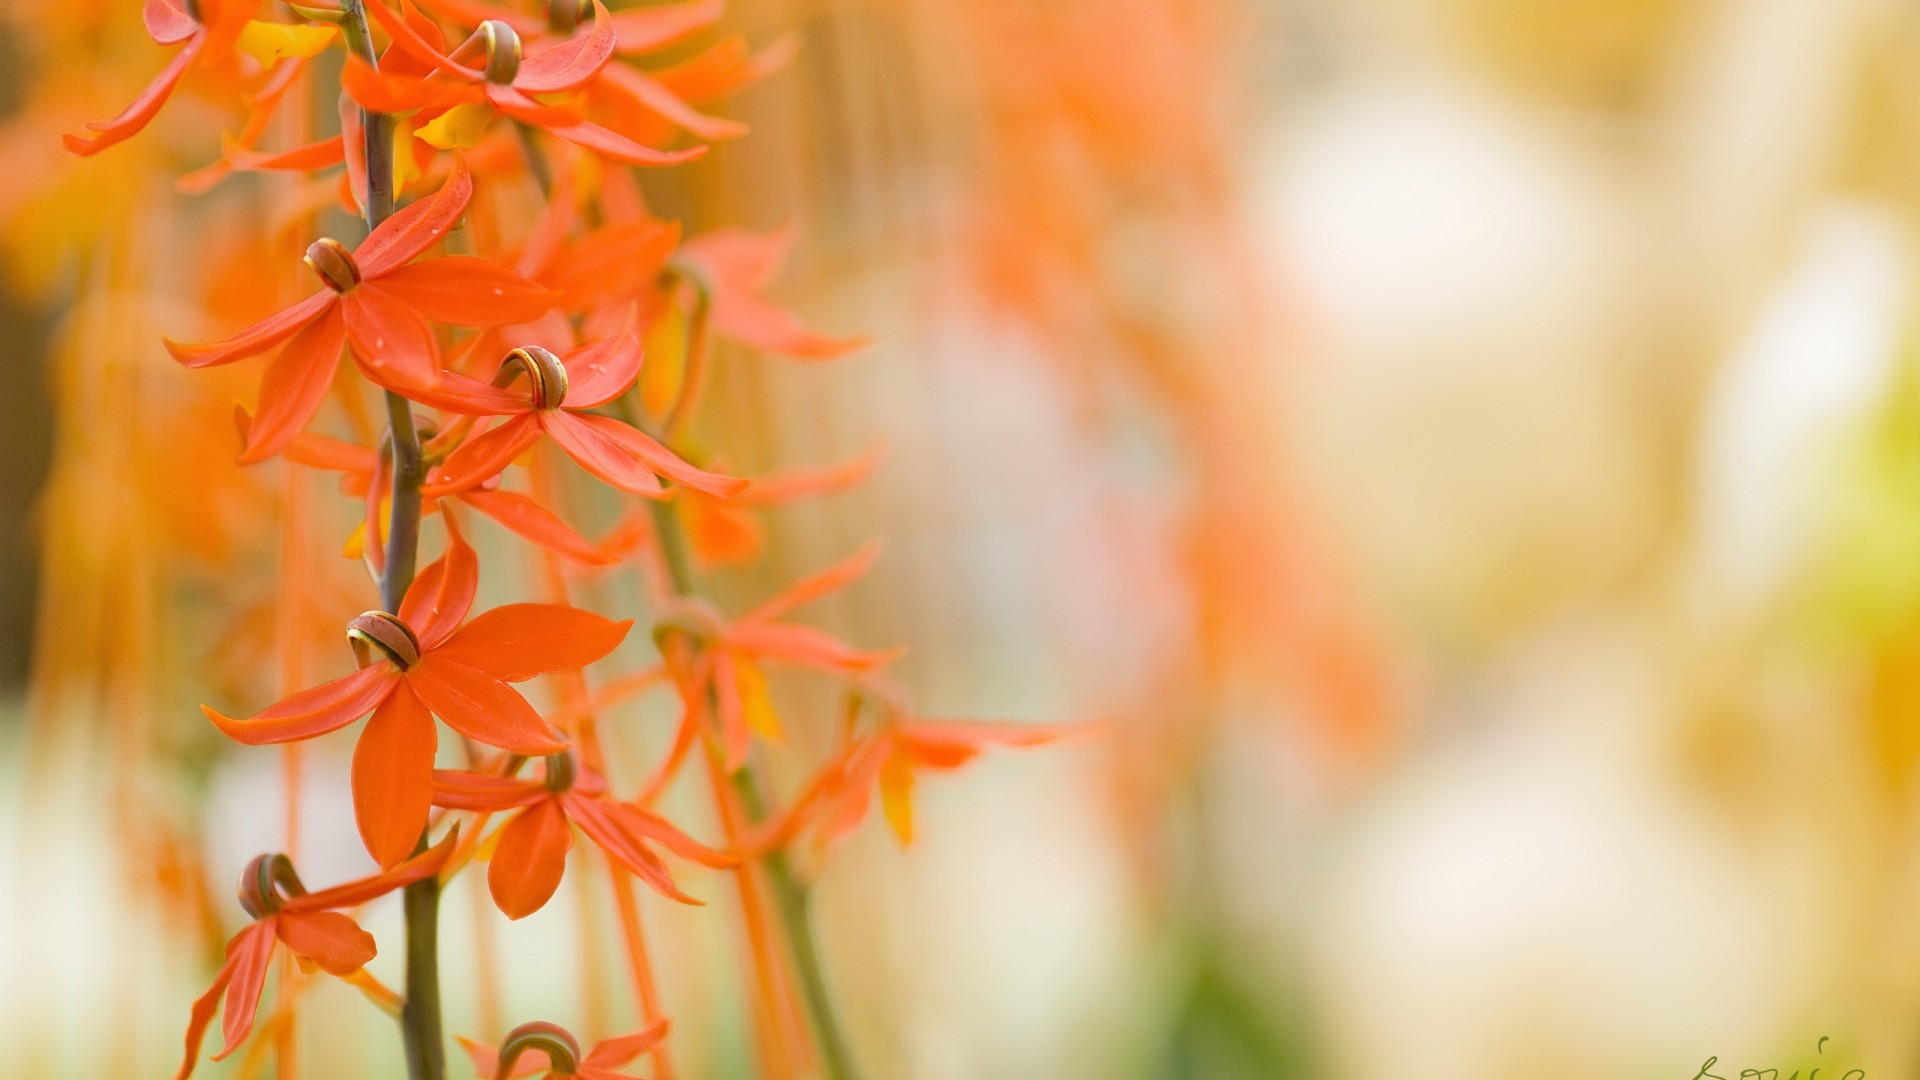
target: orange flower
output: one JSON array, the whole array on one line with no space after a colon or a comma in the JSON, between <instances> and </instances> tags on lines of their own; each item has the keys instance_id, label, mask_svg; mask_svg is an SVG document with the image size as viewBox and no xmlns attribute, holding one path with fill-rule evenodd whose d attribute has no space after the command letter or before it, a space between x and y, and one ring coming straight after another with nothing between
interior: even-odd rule
<instances>
[{"instance_id":1,"label":"orange flower","mask_svg":"<svg viewBox=\"0 0 1920 1080\"><path fill-rule=\"evenodd\" d=\"M882 687L870 697L881 713L877 729L850 741L838 758L823 771L820 782L797 802L785 832L790 832L818 805L818 842L823 846L851 832L865 818L874 789L878 789L885 814L902 844L910 843L914 832L912 794L918 771L951 771L964 765L991 746L1022 748L1037 746L1092 730L1091 725L1035 725L1003 722L925 719L908 713L897 692Z\"/></svg>"},{"instance_id":2,"label":"orange flower","mask_svg":"<svg viewBox=\"0 0 1920 1080\"><path fill-rule=\"evenodd\" d=\"M393 39L391 48L433 68L423 80L378 70L361 59L350 57L342 81L349 94L364 107L378 112L440 115L460 106L475 106L548 131L558 137L615 161L642 166L666 166L693 160L707 152L704 146L671 152L646 147L563 108L545 104L528 95L564 93L582 87L607 63L616 48L617 30L603 3L594 0L592 29L521 58L520 35L508 21L488 20L460 47L449 53L380 3L369 3L368 10ZM482 60L482 67L468 67L462 60Z\"/></svg>"},{"instance_id":3,"label":"orange flower","mask_svg":"<svg viewBox=\"0 0 1920 1080\"><path fill-rule=\"evenodd\" d=\"M598 548L551 511L524 494L499 489L496 482L459 491L451 496L525 539L559 555L588 565L611 565L616 559ZM343 494L365 500L375 509L369 517L377 523L381 504L374 480L383 461L374 449L304 432L288 442L281 452L287 460L314 468L341 473L340 487ZM422 512L436 512L439 504L434 500ZM368 550L379 551L378 544Z\"/></svg>"},{"instance_id":4,"label":"orange flower","mask_svg":"<svg viewBox=\"0 0 1920 1080\"><path fill-rule=\"evenodd\" d=\"M598 1041L583 1058L575 1037L556 1025L544 1022L525 1023L507 1035L498 1051L464 1038L457 1039L472 1059L477 1075L490 1080L507 1080L514 1077L573 1078L580 1080L638 1080L627 1074L613 1071L658 1045L668 1032L668 1021L660 1020L639 1032Z\"/></svg>"},{"instance_id":5,"label":"orange flower","mask_svg":"<svg viewBox=\"0 0 1920 1080\"><path fill-rule=\"evenodd\" d=\"M661 484L662 478L723 497L745 486L746 481L701 470L687 462L648 435L616 419L583 411L612 402L632 385L643 360L637 337L629 332L619 338L590 345L574 352L564 363L545 347L529 346L514 350L507 358L529 376L525 388L501 392L502 402L488 408L476 386L466 408L510 417L497 427L469 440L451 454L427 491L430 496L458 492L495 476L545 434L585 469L614 487L643 496L662 499L669 493ZM449 373L448 384L456 387L472 381Z\"/></svg>"},{"instance_id":6,"label":"orange flower","mask_svg":"<svg viewBox=\"0 0 1920 1080\"><path fill-rule=\"evenodd\" d=\"M256 462L272 456L306 425L323 401L344 347L348 346L361 372L377 384L409 396L427 393L440 380L439 348L428 320L470 327L524 321L545 312L556 297L547 290L483 259L453 255L412 263L456 223L473 193L465 161L460 160L439 192L394 214L350 253L336 241L324 238L309 247L306 259L327 287L223 341L209 344L165 343L176 361L193 368L228 364L287 342L262 377L257 413L241 461Z\"/></svg>"},{"instance_id":7,"label":"orange flower","mask_svg":"<svg viewBox=\"0 0 1920 1080\"><path fill-rule=\"evenodd\" d=\"M247 22L252 5L229 0L201 0L192 7L180 0L146 0L142 11L147 33L157 45L181 45L174 58L122 112L110 120L86 124L95 135L63 134L66 149L82 157L96 154L137 134L158 114L187 70L203 57L214 63L227 59Z\"/></svg>"},{"instance_id":8,"label":"orange flower","mask_svg":"<svg viewBox=\"0 0 1920 1080\"><path fill-rule=\"evenodd\" d=\"M255 921L228 942L225 961L208 991L193 1003L185 1039L185 1056L175 1080L186 1080L196 1067L200 1046L224 990L223 1049L212 1057L217 1061L232 1053L250 1034L275 948L283 945L309 969L315 965L338 977L352 975L377 955L375 940L339 909L357 906L439 872L453 852L457 834L450 833L442 842L380 874L308 894L285 856L258 856L241 876L240 901Z\"/></svg>"},{"instance_id":9,"label":"orange flower","mask_svg":"<svg viewBox=\"0 0 1920 1080\"><path fill-rule=\"evenodd\" d=\"M663 895L689 905L703 903L678 889L664 860L646 845L653 842L704 866L721 870L737 865L738 859L700 844L660 816L638 806L609 798L605 778L564 753L546 757L544 781L466 772L439 771L434 774L434 804L451 809L492 812L520 809L500 830L488 870L488 888L498 908L511 919L520 919L542 908L560 884L573 839L570 824L580 829L615 861Z\"/></svg>"},{"instance_id":10,"label":"orange flower","mask_svg":"<svg viewBox=\"0 0 1920 1080\"><path fill-rule=\"evenodd\" d=\"M709 295L711 326L716 333L745 346L787 356L808 359L832 359L864 347L871 341L866 336L834 337L809 328L792 315L764 299L762 292L783 261L794 237L789 227L766 234L731 228L707 232L684 243L676 259L696 274Z\"/></svg>"},{"instance_id":11,"label":"orange flower","mask_svg":"<svg viewBox=\"0 0 1920 1080\"><path fill-rule=\"evenodd\" d=\"M433 762L438 740L433 715L474 741L524 755L554 754L568 745L509 684L541 674L582 667L610 653L625 637L631 625L561 605L522 603L501 606L466 622L478 586L477 561L450 518L447 554L421 572L406 594L397 614L369 611L349 623L349 634L363 658L380 657L352 674L294 695L243 721L203 706L203 713L230 738L251 745L300 741L328 733L373 713L357 742L351 769L356 821L367 850L384 866L395 866L411 852L427 820L433 794Z\"/></svg>"},{"instance_id":12,"label":"orange flower","mask_svg":"<svg viewBox=\"0 0 1920 1080\"><path fill-rule=\"evenodd\" d=\"M668 638L677 633L689 634L702 645L689 659L676 661L676 650L663 649L689 709L672 755L681 756L709 710L706 701L712 699L727 768L732 771L745 761L753 729L774 736L780 728L767 700L759 663L772 659L830 672L855 674L872 671L903 655L904 649L859 650L814 627L779 621L792 609L840 590L864 575L880 552L879 544L871 543L839 563L799 581L736 619L728 620L708 604L682 599L676 613L656 628L656 636Z\"/></svg>"}]
</instances>

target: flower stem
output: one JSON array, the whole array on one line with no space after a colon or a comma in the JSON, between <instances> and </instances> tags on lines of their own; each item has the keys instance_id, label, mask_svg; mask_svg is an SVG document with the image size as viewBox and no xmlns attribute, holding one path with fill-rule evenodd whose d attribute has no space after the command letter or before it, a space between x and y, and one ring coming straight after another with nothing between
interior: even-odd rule
<instances>
[{"instance_id":1,"label":"flower stem","mask_svg":"<svg viewBox=\"0 0 1920 1080\"><path fill-rule=\"evenodd\" d=\"M436 875L405 887L403 901L407 941L404 997L400 1017L407 1068L410 1080L444 1080L446 1072L444 1038L437 960L438 906L441 888ZM390 515L385 564L380 583L383 609L396 614L415 574L425 471L418 434L407 398L385 390L392 461ZM394 210L392 118L383 114L362 110L366 170L365 215L369 233L378 228ZM349 48L369 63L378 64L362 0L343 0L341 28ZM418 847L425 849L429 839L424 831Z\"/></svg>"},{"instance_id":2,"label":"flower stem","mask_svg":"<svg viewBox=\"0 0 1920 1080\"><path fill-rule=\"evenodd\" d=\"M859 1074L839 1019L812 924L808 889L793 873L783 852L772 851L760 860L796 968L826 1080L858 1080ZM670 503L662 501L649 503L662 557L677 594L698 595L685 533ZM748 762L731 778L750 828L763 822L767 811L752 761ZM617 405L624 412L631 408L623 397Z\"/></svg>"}]
</instances>

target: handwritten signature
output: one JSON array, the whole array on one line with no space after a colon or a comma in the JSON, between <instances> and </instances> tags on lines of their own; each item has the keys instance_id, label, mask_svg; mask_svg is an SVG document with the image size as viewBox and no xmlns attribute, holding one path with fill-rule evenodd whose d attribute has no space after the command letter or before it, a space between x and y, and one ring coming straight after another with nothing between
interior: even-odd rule
<instances>
[{"instance_id":1,"label":"handwritten signature","mask_svg":"<svg viewBox=\"0 0 1920 1080\"><path fill-rule=\"evenodd\" d=\"M1719 1067L1717 1055L1706 1060L1691 1080L1801 1080L1801 1070L1795 1069L1788 1074L1777 1068L1757 1069L1743 1069L1732 1077L1713 1072L1714 1068ZM1866 1080L1868 1074L1862 1069L1854 1068L1840 1075L1837 1080ZM1816 1045L1816 1055L1823 1055L1825 1043L1831 1038L1823 1035ZM1818 1080L1822 1072L1821 1068L1815 1067L1804 1080Z\"/></svg>"}]
</instances>

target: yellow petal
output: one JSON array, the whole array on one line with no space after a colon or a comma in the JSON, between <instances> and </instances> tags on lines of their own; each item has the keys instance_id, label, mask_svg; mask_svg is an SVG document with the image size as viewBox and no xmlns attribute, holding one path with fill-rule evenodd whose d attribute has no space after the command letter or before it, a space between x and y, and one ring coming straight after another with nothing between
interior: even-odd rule
<instances>
[{"instance_id":1,"label":"yellow petal","mask_svg":"<svg viewBox=\"0 0 1920 1080\"><path fill-rule=\"evenodd\" d=\"M327 26L281 24L250 19L237 40L237 48L252 57L265 68L284 58L309 58L325 50L332 42L336 33L335 28Z\"/></svg>"},{"instance_id":2,"label":"yellow petal","mask_svg":"<svg viewBox=\"0 0 1920 1080\"><path fill-rule=\"evenodd\" d=\"M341 552L344 557L351 559L359 559L363 556L365 548L365 523L363 518L355 527L352 533L344 543Z\"/></svg>"},{"instance_id":3,"label":"yellow petal","mask_svg":"<svg viewBox=\"0 0 1920 1080\"><path fill-rule=\"evenodd\" d=\"M896 753L890 755L881 768L879 780L883 810L903 846L911 842L913 834L912 792L915 780L910 761L903 754Z\"/></svg>"},{"instance_id":4,"label":"yellow petal","mask_svg":"<svg viewBox=\"0 0 1920 1080\"><path fill-rule=\"evenodd\" d=\"M679 394L688 343L688 319L678 308L669 307L646 331L643 354L648 358L640 374L640 388L643 404L648 411L656 415L665 414Z\"/></svg>"},{"instance_id":5,"label":"yellow petal","mask_svg":"<svg viewBox=\"0 0 1920 1080\"><path fill-rule=\"evenodd\" d=\"M755 664L743 658L735 658L736 681L744 717L750 729L768 739L779 740L783 737L782 725L770 699L765 676Z\"/></svg>"},{"instance_id":6,"label":"yellow petal","mask_svg":"<svg viewBox=\"0 0 1920 1080\"><path fill-rule=\"evenodd\" d=\"M415 131L410 119L396 116L394 126L394 143L393 166L395 191L406 191L421 175L413 153L412 139Z\"/></svg>"},{"instance_id":7,"label":"yellow petal","mask_svg":"<svg viewBox=\"0 0 1920 1080\"><path fill-rule=\"evenodd\" d=\"M468 103L452 107L433 120L419 128L415 133L420 139L439 149L472 149L479 141L493 115L491 106L481 103Z\"/></svg>"}]
</instances>

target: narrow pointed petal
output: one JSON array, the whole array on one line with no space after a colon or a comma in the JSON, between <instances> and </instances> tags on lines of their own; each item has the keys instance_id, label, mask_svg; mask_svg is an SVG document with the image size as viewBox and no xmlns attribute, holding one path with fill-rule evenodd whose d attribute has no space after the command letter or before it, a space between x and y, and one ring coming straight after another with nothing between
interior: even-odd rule
<instances>
[{"instance_id":1,"label":"narrow pointed petal","mask_svg":"<svg viewBox=\"0 0 1920 1080\"><path fill-rule=\"evenodd\" d=\"M575 669L602 659L622 642L631 628L632 620L614 621L573 607L536 603L517 603L497 607L479 615L462 627L437 650L436 656L466 664L507 682L523 681L536 675Z\"/></svg>"},{"instance_id":2,"label":"narrow pointed petal","mask_svg":"<svg viewBox=\"0 0 1920 1080\"><path fill-rule=\"evenodd\" d=\"M704 157L710 148L704 144L676 151L661 150L645 146L597 124L582 122L577 124L547 128L553 135L616 162L642 167L663 167L686 163Z\"/></svg>"},{"instance_id":3,"label":"narrow pointed petal","mask_svg":"<svg viewBox=\"0 0 1920 1080\"><path fill-rule=\"evenodd\" d=\"M834 359L866 347L872 340L865 336L833 336L814 330L783 309L749 293L715 290L710 318L714 332L747 347L794 358L816 360Z\"/></svg>"},{"instance_id":4,"label":"narrow pointed petal","mask_svg":"<svg viewBox=\"0 0 1920 1080\"><path fill-rule=\"evenodd\" d=\"M441 372L439 379L429 386L407 386L400 392L411 400L429 407L464 415L505 415L525 411L531 408L528 392L523 388L499 388L451 370Z\"/></svg>"},{"instance_id":5,"label":"narrow pointed petal","mask_svg":"<svg viewBox=\"0 0 1920 1080\"><path fill-rule=\"evenodd\" d=\"M392 869L405 861L413 852L428 820L432 802L434 757L437 746L437 729L427 709L404 680L375 712L359 737L352 759L351 780L356 824L366 848L383 869Z\"/></svg>"},{"instance_id":6,"label":"narrow pointed petal","mask_svg":"<svg viewBox=\"0 0 1920 1080\"><path fill-rule=\"evenodd\" d=\"M538 440L542 428L531 413L520 413L478 436L469 439L451 454L432 478L429 490L434 495L461 493L496 476Z\"/></svg>"},{"instance_id":7,"label":"narrow pointed petal","mask_svg":"<svg viewBox=\"0 0 1920 1080\"><path fill-rule=\"evenodd\" d=\"M375 452L371 449L326 436L308 433L294 437L282 450L282 455L288 460L317 469L352 474L370 473L374 466Z\"/></svg>"},{"instance_id":8,"label":"narrow pointed petal","mask_svg":"<svg viewBox=\"0 0 1920 1080\"><path fill-rule=\"evenodd\" d=\"M249 719L237 720L203 706L202 710L223 733L243 744L258 745L301 740L332 732L370 713L394 688L401 674L389 663L381 662L289 697Z\"/></svg>"},{"instance_id":9,"label":"narrow pointed petal","mask_svg":"<svg viewBox=\"0 0 1920 1080\"><path fill-rule=\"evenodd\" d=\"M658 1045L665 1037L669 1030L669 1020L661 1019L642 1030L631 1034L604 1039L593 1045L582 1063L598 1068L616 1068L627 1063Z\"/></svg>"},{"instance_id":10,"label":"narrow pointed petal","mask_svg":"<svg viewBox=\"0 0 1920 1080\"><path fill-rule=\"evenodd\" d=\"M730 869L740 865L741 860L734 855L705 845L680 829L664 817L634 803L628 802L601 802L608 814L621 823L626 830L637 838L657 843L683 858L712 869Z\"/></svg>"},{"instance_id":11,"label":"narrow pointed petal","mask_svg":"<svg viewBox=\"0 0 1920 1080\"><path fill-rule=\"evenodd\" d=\"M486 260L467 256L447 256L396 268L382 276L378 287L408 304L428 320L453 326L482 327L532 321L553 307L561 295Z\"/></svg>"},{"instance_id":12,"label":"narrow pointed petal","mask_svg":"<svg viewBox=\"0 0 1920 1080\"><path fill-rule=\"evenodd\" d=\"M882 551L882 544L875 540L867 543L842 560L794 583L740 617L737 624L768 621L779 618L799 607L844 589L860 579L870 570Z\"/></svg>"},{"instance_id":13,"label":"narrow pointed petal","mask_svg":"<svg viewBox=\"0 0 1920 1080\"><path fill-rule=\"evenodd\" d=\"M739 692L739 683L731 651L717 648L712 655L712 673L711 680L725 765L728 772L739 771L750 752L752 731L747 723Z\"/></svg>"},{"instance_id":14,"label":"narrow pointed petal","mask_svg":"<svg viewBox=\"0 0 1920 1080\"><path fill-rule=\"evenodd\" d=\"M883 812L902 845L911 843L914 833L912 797L915 779L911 760L905 755L897 752L888 756L880 770L879 785Z\"/></svg>"},{"instance_id":15,"label":"narrow pointed petal","mask_svg":"<svg viewBox=\"0 0 1920 1080\"><path fill-rule=\"evenodd\" d=\"M596 85L600 91L621 96L633 105L666 120L701 139L712 142L740 137L749 130L746 124L700 112L658 81L638 70L624 65L609 65Z\"/></svg>"},{"instance_id":16,"label":"narrow pointed petal","mask_svg":"<svg viewBox=\"0 0 1920 1080\"><path fill-rule=\"evenodd\" d=\"M311 960L334 976L346 976L358 971L378 953L374 938L346 915L331 911L305 913L281 913L275 920L278 937L293 953Z\"/></svg>"},{"instance_id":17,"label":"narrow pointed petal","mask_svg":"<svg viewBox=\"0 0 1920 1080\"><path fill-rule=\"evenodd\" d=\"M431 653L405 675L413 688L433 712L461 734L490 746L529 756L557 753L568 745L566 739L550 727L514 688L478 669Z\"/></svg>"},{"instance_id":18,"label":"narrow pointed petal","mask_svg":"<svg viewBox=\"0 0 1920 1080\"><path fill-rule=\"evenodd\" d=\"M441 374L438 342L429 323L404 300L385 291L382 283L364 282L342 296L341 309L348 339L363 371L375 383L401 391L410 386L431 386Z\"/></svg>"},{"instance_id":19,"label":"narrow pointed petal","mask_svg":"<svg viewBox=\"0 0 1920 1080\"><path fill-rule=\"evenodd\" d=\"M623 55L640 55L659 50L717 22L725 11L725 0L684 0L684 2L624 10L614 14L613 19L617 33L616 51Z\"/></svg>"},{"instance_id":20,"label":"narrow pointed petal","mask_svg":"<svg viewBox=\"0 0 1920 1080\"><path fill-rule=\"evenodd\" d=\"M616 487L639 495L658 495L660 476L723 497L745 486L746 481L702 470L688 463L649 436L613 418L560 410L539 415L540 422L554 441L587 470Z\"/></svg>"},{"instance_id":21,"label":"narrow pointed petal","mask_svg":"<svg viewBox=\"0 0 1920 1080\"><path fill-rule=\"evenodd\" d=\"M184 1039L185 1052L181 1065L175 1075L175 1080L188 1080L196 1067L204 1037L237 965L240 939L236 938L227 948L227 956L208 990L193 1003ZM256 927L241 931L240 938L254 932Z\"/></svg>"},{"instance_id":22,"label":"narrow pointed petal","mask_svg":"<svg viewBox=\"0 0 1920 1080\"><path fill-rule=\"evenodd\" d=\"M400 15L387 8L384 4L375 3L367 6L374 22L389 34L392 40L392 49L427 68L460 78L472 80L480 78L480 72L462 66L450 60L435 42L430 41Z\"/></svg>"},{"instance_id":23,"label":"narrow pointed petal","mask_svg":"<svg viewBox=\"0 0 1920 1080\"><path fill-rule=\"evenodd\" d=\"M615 338L586 346L565 357L565 367L568 375L567 408L586 409L601 406L617 398L631 386L637 377L643 361L643 351L637 334L630 330Z\"/></svg>"},{"instance_id":24,"label":"narrow pointed petal","mask_svg":"<svg viewBox=\"0 0 1920 1080\"><path fill-rule=\"evenodd\" d=\"M447 864L458 843L458 831L456 827L432 847L389 871L290 899L283 904L282 912L304 912L354 907L436 874Z\"/></svg>"},{"instance_id":25,"label":"narrow pointed petal","mask_svg":"<svg viewBox=\"0 0 1920 1080\"><path fill-rule=\"evenodd\" d=\"M524 495L515 492L468 490L459 495L460 500L521 537L550 551L583 564L601 566L614 564L617 560L599 549L560 518Z\"/></svg>"},{"instance_id":26,"label":"narrow pointed petal","mask_svg":"<svg viewBox=\"0 0 1920 1080\"><path fill-rule=\"evenodd\" d=\"M642 221L604 225L568 248L542 278L564 293L563 305L577 312L602 301L636 299L656 287L660 274L679 243L680 231L678 224L648 217Z\"/></svg>"},{"instance_id":27,"label":"narrow pointed petal","mask_svg":"<svg viewBox=\"0 0 1920 1080\"><path fill-rule=\"evenodd\" d=\"M488 812L499 811L527 805L546 797L549 793L541 782L489 774L447 770L438 770L433 773L433 801L435 805L451 809Z\"/></svg>"},{"instance_id":28,"label":"narrow pointed petal","mask_svg":"<svg viewBox=\"0 0 1920 1080\"><path fill-rule=\"evenodd\" d=\"M273 918L258 921L237 937L230 947L230 956L234 964L223 1005L222 1025L225 1044L222 1050L211 1057L219 1061L233 1052L251 1032L277 938Z\"/></svg>"},{"instance_id":29,"label":"narrow pointed petal","mask_svg":"<svg viewBox=\"0 0 1920 1080\"><path fill-rule=\"evenodd\" d=\"M417 636L423 653L437 647L450 637L469 612L477 592L478 578L477 558L451 515L444 515L448 534L447 545L442 556L419 573L403 598L398 616Z\"/></svg>"},{"instance_id":30,"label":"narrow pointed petal","mask_svg":"<svg viewBox=\"0 0 1920 1080\"><path fill-rule=\"evenodd\" d=\"M192 38L187 43L135 99L118 115L108 121L87 123L87 127L98 134L86 136L69 133L63 135L63 142L69 151L79 156L91 156L128 139L145 128L162 107L199 52L205 38L201 35Z\"/></svg>"},{"instance_id":31,"label":"narrow pointed petal","mask_svg":"<svg viewBox=\"0 0 1920 1080\"><path fill-rule=\"evenodd\" d=\"M453 167L447 179L434 195L418 201L396 212L369 235L356 249L355 256L364 278L377 278L410 261L431 247L458 222L472 196L472 181L464 156L456 154Z\"/></svg>"},{"instance_id":32,"label":"narrow pointed petal","mask_svg":"<svg viewBox=\"0 0 1920 1080\"><path fill-rule=\"evenodd\" d=\"M165 340L164 345L176 361L190 369L222 365L256 355L286 340L314 320L335 303L338 295L327 289L322 289L293 305L250 326L228 339L214 343L190 344Z\"/></svg>"},{"instance_id":33,"label":"narrow pointed petal","mask_svg":"<svg viewBox=\"0 0 1920 1080\"><path fill-rule=\"evenodd\" d=\"M518 920L538 910L549 900L564 876L566 857L573 843L568 820L555 799L550 798L534 804L503 826L488 868L488 888L498 908L511 919Z\"/></svg>"},{"instance_id":34,"label":"narrow pointed petal","mask_svg":"<svg viewBox=\"0 0 1920 1080\"><path fill-rule=\"evenodd\" d=\"M622 866L662 895L679 902L697 906L705 903L679 890L665 861L648 849L609 812L609 804L599 800L576 796L566 799L569 818L597 845Z\"/></svg>"},{"instance_id":35,"label":"narrow pointed petal","mask_svg":"<svg viewBox=\"0 0 1920 1080\"><path fill-rule=\"evenodd\" d=\"M818 669L851 673L870 671L886 665L904 654L904 648L880 650L859 650L824 632L812 627L791 624L751 623L736 626L728 632L726 640L729 647L757 657L782 660Z\"/></svg>"},{"instance_id":36,"label":"narrow pointed petal","mask_svg":"<svg viewBox=\"0 0 1920 1080\"><path fill-rule=\"evenodd\" d=\"M345 160L344 142L340 135L280 151L264 152L254 150L223 136L222 143L222 158L234 171L312 171L340 164Z\"/></svg>"},{"instance_id":37,"label":"narrow pointed petal","mask_svg":"<svg viewBox=\"0 0 1920 1080\"><path fill-rule=\"evenodd\" d=\"M852 458L840 463L815 469L799 469L752 478L748 486L732 498L735 505L776 506L815 496L848 490L869 479L886 457L887 447L885 442L876 442Z\"/></svg>"},{"instance_id":38,"label":"narrow pointed petal","mask_svg":"<svg viewBox=\"0 0 1920 1080\"><path fill-rule=\"evenodd\" d=\"M269 364L261 380L255 418L248 433L245 449L239 459L242 464L256 463L273 457L304 430L324 401L333 381L346 340L345 324L337 308L329 310L296 334Z\"/></svg>"},{"instance_id":39,"label":"narrow pointed petal","mask_svg":"<svg viewBox=\"0 0 1920 1080\"><path fill-rule=\"evenodd\" d=\"M616 25L601 0L594 0L594 19L587 33L574 36L523 60L513 81L514 88L526 93L545 93L569 90L581 85L604 67L613 54L616 43Z\"/></svg>"}]
</instances>

